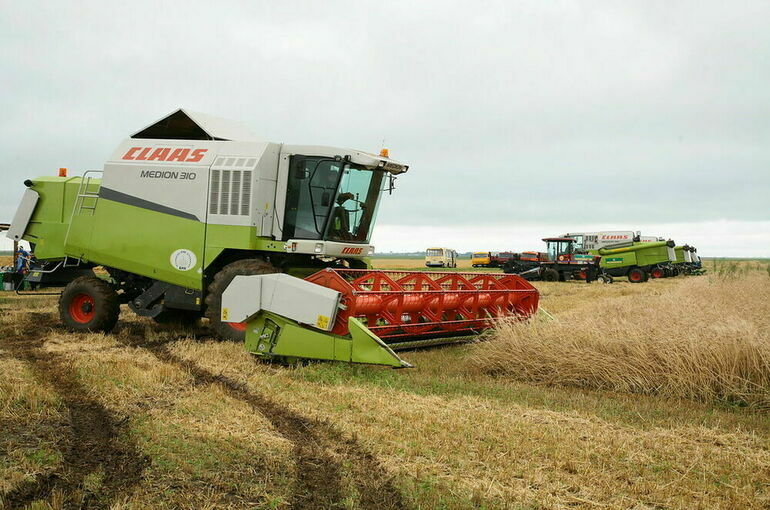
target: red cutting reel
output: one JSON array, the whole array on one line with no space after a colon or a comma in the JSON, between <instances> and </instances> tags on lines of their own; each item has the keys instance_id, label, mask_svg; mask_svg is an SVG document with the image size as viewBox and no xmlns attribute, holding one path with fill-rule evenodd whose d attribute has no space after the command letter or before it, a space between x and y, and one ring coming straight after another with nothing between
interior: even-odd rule
<instances>
[{"instance_id":1,"label":"red cutting reel","mask_svg":"<svg viewBox=\"0 0 770 510\"><path fill-rule=\"evenodd\" d=\"M537 311L539 293L529 282L516 275L500 273L477 273L344 269L325 269L310 276L305 280L341 292L343 309L338 312L332 332L341 336L348 334L348 318L354 317L363 321L369 330L385 341L399 342L411 339L425 339L474 334L494 326L496 321L510 317L527 318Z\"/></svg>"}]
</instances>

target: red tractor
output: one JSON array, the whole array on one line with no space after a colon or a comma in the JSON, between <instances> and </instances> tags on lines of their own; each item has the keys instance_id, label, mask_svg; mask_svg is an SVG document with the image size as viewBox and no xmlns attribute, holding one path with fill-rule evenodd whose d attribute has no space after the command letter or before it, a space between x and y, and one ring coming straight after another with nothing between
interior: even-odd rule
<instances>
[{"instance_id":1,"label":"red tractor","mask_svg":"<svg viewBox=\"0 0 770 510\"><path fill-rule=\"evenodd\" d=\"M561 237L542 239L546 244L547 249L546 253L538 252L524 252L509 260L503 267L504 272L517 274L529 280L557 281L582 280L588 283L598 279L609 284L613 279L599 268L600 257L586 254L576 253L574 246L575 240L571 238Z\"/></svg>"}]
</instances>

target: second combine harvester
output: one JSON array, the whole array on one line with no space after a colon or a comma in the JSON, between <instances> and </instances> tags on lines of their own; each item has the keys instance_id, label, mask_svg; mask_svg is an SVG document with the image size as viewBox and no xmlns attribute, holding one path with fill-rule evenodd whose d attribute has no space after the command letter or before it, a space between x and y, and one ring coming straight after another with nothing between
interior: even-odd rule
<instances>
[{"instance_id":1,"label":"second combine harvester","mask_svg":"<svg viewBox=\"0 0 770 510\"><path fill-rule=\"evenodd\" d=\"M378 155L343 148L261 142L236 123L181 109L139 131L120 144L101 171L87 171L82 177L42 177L25 181L27 188L7 235L12 239L29 241L43 271L73 275L60 296L59 311L63 324L75 331L111 331L118 319L121 302L126 304L136 313L159 321L193 321L204 315L219 338L245 340L250 351L268 358L312 358L407 366L393 351L402 348L440 343L482 331L503 317L528 317L537 310L538 292L519 276L498 274L396 272L371 270L367 258L375 249L369 243L381 196L392 191L395 177L409 168L389 158L386 150ZM97 278L90 270L101 265L111 278Z\"/></svg>"}]
</instances>

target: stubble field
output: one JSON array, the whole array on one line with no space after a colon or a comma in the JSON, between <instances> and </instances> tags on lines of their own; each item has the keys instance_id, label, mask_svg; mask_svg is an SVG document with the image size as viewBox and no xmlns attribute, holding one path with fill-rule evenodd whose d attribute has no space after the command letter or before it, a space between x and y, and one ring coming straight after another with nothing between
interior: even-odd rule
<instances>
[{"instance_id":1,"label":"stubble field","mask_svg":"<svg viewBox=\"0 0 770 510\"><path fill-rule=\"evenodd\" d=\"M124 311L113 335L67 333L58 323L55 296L21 296L0 292L0 494L8 508L534 508L767 508L770 504L770 421L768 417L768 292L770 280L765 263L746 262L699 277L683 277L631 284L538 283L542 305L555 319L502 328L479 343L403 353L417 367L408 371L320 362L294 368L263 364L244 352L241 345L214 341L203 327L183 331L164 328ZM419 268L420 260L375 260L380 267Z\"/></svg>"}]
</instances>

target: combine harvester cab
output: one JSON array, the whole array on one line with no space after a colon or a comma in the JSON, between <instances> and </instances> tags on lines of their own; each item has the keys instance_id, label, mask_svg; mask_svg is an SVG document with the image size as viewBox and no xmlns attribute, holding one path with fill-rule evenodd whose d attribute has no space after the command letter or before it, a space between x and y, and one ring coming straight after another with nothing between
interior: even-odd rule
<instances>
[{"instance_id":1,"label":"combine harvester cab","mask_svg":"<svg viewBox=\"0 0 770 510\"><path fill-rule=\"evenodd\" d=\"M519 276L495 273L470 273L334 269L328 268L301 280L283 275L237 276L223 295L222 320L246 324L246 349L262 357L284 360L305 358L385 365L399 368L412 366L397 355L396 351L465 341L504 319L526 319L537 311L539 294L533 286Z\"/></svg>"}]
</instances>

